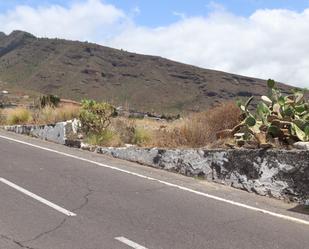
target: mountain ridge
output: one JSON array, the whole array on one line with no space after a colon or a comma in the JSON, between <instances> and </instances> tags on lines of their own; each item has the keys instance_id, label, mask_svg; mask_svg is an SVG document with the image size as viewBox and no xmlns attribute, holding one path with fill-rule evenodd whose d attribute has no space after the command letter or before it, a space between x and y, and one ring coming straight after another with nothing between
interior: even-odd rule
<instances>
[{"instance_id":1,"label":"mountain ridge","mask_svg":"<svg viewBox=\"0 0 309 249\"><path fill-rule=\"evenodd\" d=\"M169 60L158 56L143 55L107 47L92 43L58 39L38 38L29 33L22 31L14 31L8 35L0 32L0 80L7 83L10 87L34 91L45 94L55 94L61 97L77 100L84 98L92 98L98 100L105 100L117 105L127 105L135 109L145 111L175 112L204 110L213 105L233 99L254 96L259 96L267 92L265 80L258 79L224 72L202 68ZM290 86L279 84L284 92L288 92Z\"/></svg>"}]
</instances>

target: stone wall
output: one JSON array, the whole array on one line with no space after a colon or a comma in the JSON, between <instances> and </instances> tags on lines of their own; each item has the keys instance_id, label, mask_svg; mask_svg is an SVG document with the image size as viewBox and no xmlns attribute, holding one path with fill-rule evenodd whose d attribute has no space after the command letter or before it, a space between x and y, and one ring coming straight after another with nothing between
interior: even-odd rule
<instances>
[{"instance_id":1,"label":"stone wall","mask_svg":"<svg viewBox=\"0 0 309 249\"><path fill-rule=\"evenodd\" d=\"M45 125L22 125L4 126L2 127L4 130L14 132L19 134L23 134L39 138L57 143L61 144L66 145L70 143L70 138L72 135L77 133L78 124L78 120L69 120L71 121L60 122L55 124Z\"/></svg>"},{"instance_id":2,"label":"stone wall","mask_svg":"<svg viewBox=\"0 0 309 249\"><path fill-rule=\"evenodd\" d=\"M309 151L295 150L290 151L282 150L246 150L242 149L228 150L195 150L191 149L185 150L179 150L147 149L131 147L129 148L97 148L98 153L108 154L114 157L139 163L189 176L198 177L244 190L265 196L269 196L280 199L285 199L302 202L309 198Z\"/></svg>"}]
</instances>

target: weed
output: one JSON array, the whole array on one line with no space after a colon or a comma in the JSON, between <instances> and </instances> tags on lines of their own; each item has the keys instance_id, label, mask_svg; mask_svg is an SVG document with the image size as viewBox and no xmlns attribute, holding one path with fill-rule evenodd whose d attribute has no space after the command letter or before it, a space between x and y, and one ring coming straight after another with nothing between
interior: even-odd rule
<instances>
[{"instance_id":1,"label":"weed","mask_svg":"<svg viewBox=\"0 0 309 249\"><path fill-rule=\"evenodd\" d=\"M150 142L151 141L151 137L150 133L146 130L142 128L136 128L134 133L133 142L133 143L138 145L141 146L146 144Z\"/></svg>"},{"instance_id":2,"label":"weed","mask_svg":"<svg viewBox=\"0 0 309 249\"><path fill-rule=\"evenodd\" d=\"M6 115L6 123L10 125L23 124L31 122L32 118L32 114L31 113L28 109L20 107L19 108L11 109L7 110Z\"/></svg>"},{"instance_id":3,"label":"weed","mask_svg":"<svg viewBox=\"0 0 309 249\"><path fill-rule=\"evenodd\" d=\"M119 146L122 144L118 135L112 131L108 129L106 129L100 133L89 133L86 138L86 142L92 145L107 146Z\"/></svg>"},{"instance_id":4,"label":"weed","mask_svg":"<svg viewBox=\"0 0 309 249\"><path fill-rule=\"evenodd\" d=\"M63 121L70 120L76 118L78 118L79 114L79 107L68 105L70 106L64 106L60 108L55 108L52 106L46 106L43 108L34 113L35 121L36 123L41 124L49 124Z\"/></svg>"}]
</instances>

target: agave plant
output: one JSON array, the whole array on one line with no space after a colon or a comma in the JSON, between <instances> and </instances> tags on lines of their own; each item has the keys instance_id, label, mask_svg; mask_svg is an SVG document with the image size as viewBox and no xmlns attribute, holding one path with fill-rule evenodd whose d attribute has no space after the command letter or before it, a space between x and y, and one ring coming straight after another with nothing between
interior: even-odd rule
<instances>
[{"instance_id":1,"label":"agave plant","mask_svg":"<svg viewBox=\"0 0 309 249\"><path fill-rule=\"evenodd\" d=\"M309 141L309 103L305 98L305 89L294 89L291 94L284 96L276 86L276 82L271 79L267 81L268 91L268 96L261 96L261 101L257 104L256 112L253 114L247 109L253 98L252 96L244 105L238 102L238 105L242 111L243 120L239 127L237 135L237 140L244 140L249 141L255 139L260 145L274 138L278 138L282 142L289 144L291 144L297 141ZM240 139L239 132L243 135Z\"/></svg>"}]
</instances>

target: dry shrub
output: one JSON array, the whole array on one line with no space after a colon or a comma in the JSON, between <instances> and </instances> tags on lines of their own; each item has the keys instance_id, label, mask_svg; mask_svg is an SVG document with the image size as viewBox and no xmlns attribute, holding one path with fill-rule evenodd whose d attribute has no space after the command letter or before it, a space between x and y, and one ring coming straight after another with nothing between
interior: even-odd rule
<instances>
[{"instance_id":1,"label":"dry shrub","mask_svg":"<svg viewBox=\"0 0 309 249\"><path fill-rule=\"evenodd\" d=\"M56 113L56 118L58 121L56 122L62 121L71 120L75 118L78 118L80 110L80 107L78 106L70 105L66 105L60 108L57 108L55 109Z\"/></svg>"},{"instance_id":2,"label":"dry shrub","mask_svg":"<svg viewBox=\"0 0 309 249\"><path fill-rule=\"evenodd\" d=\"M148 146L152 139L152 132L155 128L152 126L145 126L146 122L148 124L153 124L153 121L147 120L142 121L129 118L118 117L113 119L110 128L114 133L118 135L123 144L135 144L139 146Z\"/></svg>"},{"instance_id":3,"label":"dry shrub","mask_svg":"<svg viewBox=\"0 0 309 249\"><path fill-rule=\"evenodd\" d=\"M211 146L212 143L216 143L216 132L226 129L231 129L239 123L239 119L240 113L239 109L234 102L228 102L222 104L207 111L199 113L192 114L183 120L183 124L179 127L175 127L172 131L161 131L157 132L156 136L155 146L164 147L200 147Z\"/></svg>"},{"instance_id":4,"label":"dry shrub","mask_svg":"<svg viewBox=\"0 0 309 249\"><path fill-rule=\"evenodd\" d=\"M17 107L19 108L11 109L7 109L5 114L6 118L6 123L10 125L22 124L26 124L32 121L32 114L28 109L21 107Z\"/></svg>"},{"instance_id":5,"label":"dry shrub","mask_svg":"<svg viewBox=\"0 0 309 249\"><path fill-rule=\"evenodd\" d=\"M6 117L3 111L3 110L0 109L0 125L5 125L6 123Z\"/></svg>"},{"instance_id":6,"label":"dry shrub","mask_svg":"<svg viewBox=\"0 0 309 249\"><path fill-rule=\"evenodd\" d=\"M112 119L112 121L110 129L111 129L116 133L117 133L122 142L126 144L133 144L134 142L134 137L136 126L135 120L131 119L130 119L119 117Z\"/></svg>"},{"instance_id":7,"label":"dry shrub","mask_svg":"<svg viewBox=\"0 0 309 249\"><path fill-rule=\"evenodd\" d=\"M134 134L133 140L133 144L135 144L141 146L147 146L151 143L152 139L151 133L150 131L143 128L136 128Z\"/></svg>"},{"instance_id":8,"label":"dry shrub","mask_svg":"<svg viewBox=\"0 0 309 249\"><path fill-rule=\"evenodd\" d=\"M60 108L55 108L51 106L45 106L44 108L40 109L36 115L36 123L43 124L50 124L59 122L69 120L76 118L78 118L80 108L76 106L71 105L67 105Z\"/></svg>"},{"instance_id":9,"label":"dry shrub","mask_svg":"<svg viewBox=\"0 0 309 249\"><path fill-rule=\"evenodd\" d=\"M54 108L50 106L45 106L45 107L35 112L35 123L42 124L49 124L54 123Z\"/></svg>"},{"instance_id":10,"label":"dry shrub","mask_svg":"<svg viewBox=\"0 0 309 249\"><path fill-rule=\"evenodd\" d=\"M172 124L176 123L176 121L172 122L168 122L163 120L158 120L146 118L142 119L137 119L134 121L137 127L139 127L148 130L159 130L163 128L161 127L165 127L167 126L171 127L172 125Z\"/></svg>"},{"instance_id":11,"label":"dry shrub","mask_svg":"<svg viewBox=\"0 0 309 249\"><path fill-rule=\"evenodd\" d=\"M153 139L147 144L151 147L159 147L168 148L185 147L186 142L184 139L184 137L180 136L180 130L179 128L175 128L172 130L161 130L153 131L153 135L152 137Z\"/></svg>"},{"instance_id":12,"label":"dry shrub","mask_svg":"<svg viewBox=\"0 0 309 249\"><path fill-rule=\"evenodd\" d=\"M216 141L216 133L223 130L227 129L231 129L238 125L240 121L240 118L241 112L239 108L234 101L230 101L222 104L216 107L209 110L209 112L206 112L206 121L205 119L207 126L207 131L206 129L207 135L207 143L211 143Z\"/></svg>"}]
</instances>

